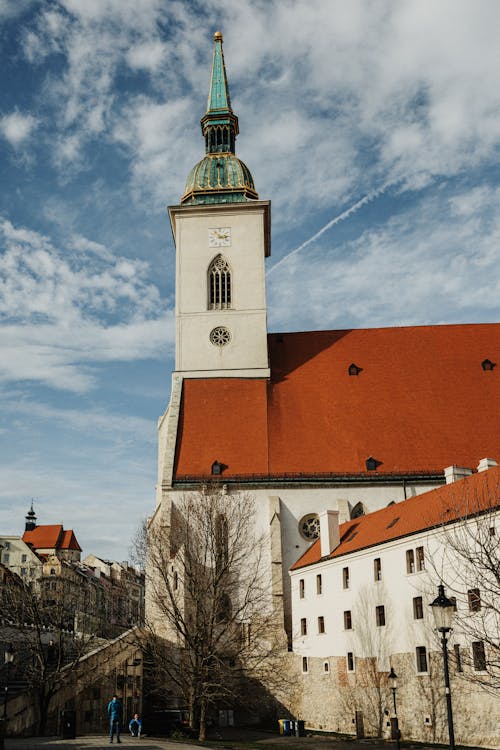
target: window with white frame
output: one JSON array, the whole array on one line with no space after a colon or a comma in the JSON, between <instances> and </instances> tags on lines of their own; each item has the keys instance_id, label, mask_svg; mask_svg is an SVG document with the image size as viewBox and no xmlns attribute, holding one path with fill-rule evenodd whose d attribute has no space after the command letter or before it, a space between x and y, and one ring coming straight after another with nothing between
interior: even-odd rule
<instances>
[{"instance_id":1,"label":"window with white frame","mask_svg":"<svg viewBox=\"0 0 500 750\"><path fill-rule=\"evenodd\" d=\"M300 625L300 631L302 636L308 635L307 634L307 619L305 618L301 618Z\"/></svg>"},{"instance_id":2,"label":"window with white frame","mask_svg":"<svg viewBox=\"0 0 500 750\"><path fill-rule=\"evenodd\" d=\"M303 579L299 579L299 596L301 599L304 598L305 594L305 580Z\"/></svg>"},{"instance_id":3,"label":"window with white frame","mask_svg":"<svg viewBox=\"0 0 500 750\"><path fill-rule=\"evenodd\" d=\"M324 616L318 616L318 633L320 634L324 634L325 632L325 625Z\"/></svg>"},{"instance_id":4,"label":"window with white frame","mask_svg":"<svg viewBox=\"0 0 500 750\"><path fill-rule=\"evenodd\" d=\"M415 560L414 551L411 549L406 551L406 562L407 574L411 574L415 572Z\"/></svg>"},{"instance_id":5,"label":"window with white frame","mask_svg":"<svg viewBox=\"0 0 500 750\"><path fill-rule=\"evenodd\" d=\"M475 671L486 671L486 657L484 643L483 641L476 641L471 644L472 647L473 665Z\"/></svg>"},{"instance_id":6,"label":"window with white frame","mask_svg":"<svg viewBox=\"0 0 500 750\"><path fill-rule=\"evenodd\" d=\"M321 595L322 593L322 575L317 573L316 578L316 591L317 595Z\"/></svg>"},{"instance_id":7,"label":"window with white frame","mask_svg":"<svg viewBox=\"0 0 500 750\"><path fill-rule=\"evenodd\" d=\"M414 619L423 619L424 616L423 611L423 600L421 596L413 598L413 615Z\"/></svg>"},{"instance_id":8,"label":"window with white frame","mask_svg":"<svg viewBox=\"0 0 500 750\"><path fill-rule=\"evenodd\" d=\"M349 586L349 579L350 581L349 569L348 567L344 567L342 571L342 576L343 588L348 590Z\"/></svg>"},{"instance_id":9,"label":"window with white frame","mask_svg":"<svg viewBox=\"0 0 500 750\"><path fill-rule=\"evenodd\" d=\"M416 667L418 673L425 673L428 671L427 660L427 652L425 646L416 646Z\"/></svg>"},{"instance_id":10,"label":"window with white frame","mask_svg":"<svg viewBox=\"0 0 500 750\"><path fill-rule=\"evenodd\" d=\"M385 615L385 609L384 605L379 605L377 606L376 607L376 622L377 626L385 626L386 622Z\"/></svg>"},{"instance_id":11,"label":"window with white frame","mask_svg":"<svg viewBox=\"0 0 500 750\"><path fill-rule=\"evenodd\" d=\"M348 671L353 672L354 670L354 657L353 652L347 652L346 660L347 670Z\"/></svg>"},{"instance_id":12,"label":"window with white frame","mask_svg":"<svg viewBox=\"0 0 500 750\"><path fill-rule=\"evenodd\" d=\"M374 579L376 582L382 580L382 573L381 558L375 558L374 561Z\"/></svg>"},{"instance_id":13,"label":"window with white frame","mask_svg":"<svg viewBox=\"0 0 500 750\"><path fill-rule=\"evenodd\" d=\"M476 612L481 610L481 597L479 588L468 589L467 595L468 593L468 606L470 611Z\"/></svg>"},{"instance_id":14,"label":"window with white frame","mask_svg":"<svg viewBox=\"0 0 500 750\"><path fill-rule=\"evenodd\" d=\"M424 547L422 546L416 548L416 568L418 572L425 570L425 558Z\"/></svg>"},{"instance_id":15,"label":"window with white frame","mask_svg":"<svg viewBox=\"0 0 500 750\"><path fill-rule=\"evenodd\" d=\"M352 629L352 615L350 610L346 611L345 610L343 614L344 620L344 629L348 630Z\"/></svg>"}]
</instances>

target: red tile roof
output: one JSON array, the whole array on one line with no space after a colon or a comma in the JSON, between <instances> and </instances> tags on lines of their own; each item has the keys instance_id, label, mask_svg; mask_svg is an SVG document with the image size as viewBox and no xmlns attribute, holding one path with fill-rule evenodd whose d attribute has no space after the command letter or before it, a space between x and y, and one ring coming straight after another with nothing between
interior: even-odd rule
<instances>
[{"instance_id":1,"label":"red tile roof","mask_svg":"<svg viewBox=\"0 0 500 750\"><path fill-rule=\"evenodd\" d=\"M63 538L60 545L60 549L70 549L74 550L81 551L81 548L79 544L73 531L71 530L63 530Z\"/></svg>"},{"instance_id":2,"label":"red tile roof","mask_svg":"<svg viewBox=\"0 0 500 750\"><path fill-rule=\"evenodd\" d=\"M372 455L380 464L374 474L442 473L444 467L453 464L474 468L483 456L498 457L500 441L500 324L472 324L272 334L268 337L272 380L219 378L184 380L174 477L209 475L214 459L226 465L225 477L253 474L275 477L294 474L366 474L366 459ZM498 364L492 371L483 371L481 364L487 358ZM357 376L349 376L348 369L352 363L362 369Z\"/></svg>"},{"instance_id":3,"label":"red tile roof","mask_svg":"<svg viewBox=\"0 0 500 750\"><path fill-rule=\"evenodd\" d=\"M24 542L28 544L34 549L71 549L81 551L81 549L72 530L64 530L62 525L37 525L32 531L25 531L22 537Z\"/></svg>"},{"instance_id":4,"label":"red tile roof","mask_svg":"<svg viewBox=\"0 0 500 750\"><path fill-rule=\"evenodd\" d=\"M439 526L466 516L471 516L495 508L500 508L500 467L493 467L485 471L474 474L464 479L438 488L349 521L340 525L340 543L328 557L334 558ZM295 570L311 565L322 559L320 541L318 538L290 569Z\"/></svg>"}]
</instances>

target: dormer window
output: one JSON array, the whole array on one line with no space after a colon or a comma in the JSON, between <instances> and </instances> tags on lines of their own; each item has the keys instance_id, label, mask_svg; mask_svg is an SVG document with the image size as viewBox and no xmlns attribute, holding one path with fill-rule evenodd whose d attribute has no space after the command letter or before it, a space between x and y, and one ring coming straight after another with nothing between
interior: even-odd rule
<instances>
[{"instance_id":1,"label":"dormer window","mask_svg":"<svg viewBox=\"0 0 500 750\"><path fill-rule=\"evenodd\" d=\"M484 372L485 371L493 371L493 370L497 364L488 359L486 359L482 361L481 366Z\"/></svg>"},{"instance_id":2,"label":"dormer window","mask_svg":"<svg viewBox=\"0 0 500 750\"><path fill-rule=\"evenodd\" d=\"M362 370L362 368L358 366L354 363L351 363L348 369L348 372L349 376L357 376Z\"/></svg>"},{"instance_id":3,"label":"dormer window","mask_svg":"<svg viewBox=\"0 0 500 750\"><path fill-rule=\"evenodd\" d=\"M372 457L367 458L365 463L367 472L368 471L373 471L377 469L381 462L378 461L378 460L371 456Z\"/></svg>"},{"instance_id":4,"label":"dormer window","mask_svg":"<svg viewBox=\"0 0 500 750\"><path fill-rule=\"evenodd\" d=\"M216 460L217 461L214 461L211 467L211 474L214 475L221 475L222 471L222 464Z\"/></svg>"}]
</instances>

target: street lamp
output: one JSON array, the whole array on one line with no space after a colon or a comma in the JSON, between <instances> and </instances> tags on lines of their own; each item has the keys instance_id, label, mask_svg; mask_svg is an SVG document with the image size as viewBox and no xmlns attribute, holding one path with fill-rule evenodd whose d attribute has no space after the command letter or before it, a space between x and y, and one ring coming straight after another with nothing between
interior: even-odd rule
<instances>
[{"instance_id":1,"label":"street lamp","mask_svg":"<svg viewBox=\"0 0 500 750\"><path fill-rule=\"evenodd\" d=\"M451 630L453 615L455 607L455 603L445 595L444 588L444 584L438 585L438 595L431 605L437 630L441 635L441 641L443 656L443 660L445 684L445 689L450 750L455 750L455 744L453 720L450 686L448 654L447 643L447 635Z\"/></svg>"},{"instance_id":2,"label":"street lamp","mask_svg":"<svg viewBox=\"0 0 500 750\"><path fill-rule=\"evenodd\" d=\"M11 666L14 660L14 652L11 644L7 644L5 648L4 655L4 663L7 670L6 681L4 689L4 711L3 713L4 727L6 730L7 714L7 705L9 688L10 676L10 672Z\"/></svg>"},{"instance_id":3,"label":"street lamp","mask_svg":"<svg viewBox=\"0 0 500 750\"><path fill-rule=\"evenodd\" d=\"M391 721L391 728L393 735L397 741L397 746L398 750L400 750L400 738L399 725L398 721L396 700L397 680L397 675L395 672L392 666L388 677L393 697L394 717L394 722Z\"/></svg>"}]
</instances>

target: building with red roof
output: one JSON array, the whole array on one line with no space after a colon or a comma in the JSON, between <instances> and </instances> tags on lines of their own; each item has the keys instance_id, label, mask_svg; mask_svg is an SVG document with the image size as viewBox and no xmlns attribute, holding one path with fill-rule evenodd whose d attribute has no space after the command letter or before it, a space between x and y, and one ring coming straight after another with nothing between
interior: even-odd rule
<instances>
[{"instance_id":1,"label":"building with red roof","mask_svg":"<svg viewBox=\"0 0 500 750\"><path fill-rule=\"evenodd\" d=\"M80 561L81 555L81 548L77 540L73 530L65 530L62 524L42 525L37 525L32 505L26 517L26 521L25 530L22 539L36 554L46 557L51 555L57 557L61 560L74 561L72 562Z\"/></svg>"},{"instance_id":2,"label":"building with red roof","mask_svg":"<svg viewBox=\"0 0 500 750\"><path fill-rule=\"evenodd\" d=\"M366 730L372 734L378 722L390 726L389 715L384 716L382 708L390 707L388 674L392 666L401 683L398 714L404 737L428 741L446 741L444 707L433 705L431 694L441 689L442 664L431 604L443 582L446 596L453 599L455 610L447 646L452 655L450 667L455 705L455 732L461 743L492 747L499 741L495 714L496 700L489 697L500 685L498 634L500 630L498 564L500 557L500 468L485 460L478 473L339 525L338 510L320 513L320 536L291 568L293 649L298 686L292 711L297 715L306 716L310 727L350 732L350 716L342 708L349 696L372 728ZM372 697L380 696L378 711Z\"/></svg>"},{"instance_id":3,"label":"building with red roof","mask_svg":"<svg viewBox=\"0 0 500 750\"><path fill-rule=\"evenodd\" d=\"M318 533L320 512L337 507L343 522L445 484L444 466L456 465L471 473L483 456L500 457L500 420L491 418L500 405L500 324L441 325L269 334L266 319L265 261L270 255L270 202L259 200L250 174L234 154L239 122L231 107L221 37L214 38L214 60L207 113L201 120L207 153L190 175L180 204L169 209L176 254L176 369L173 374L170 405L159 421L159 452L156 512L170 513L171 503L186 491L215 480L235 488L244 487L257 498L263 528L270 516L279 527L281 547L269 554L281 562L285 628L291 640L290 597L287 570ZM211 169L216 158L219 177L214 180Z\"/></svg>"},{"instance_id":4,"label":"building with red roof","mask_svg":"<svg viewBox=\"0 0 500 750\"><path fill-rule=\"evenodd\" d=\"M477 473L482 458L500 459L500 421L495 418L500 406L500 324L438 325L269 334L267 327L265 264L270 254L270 202L259 199L250 171L234 154L239 121L231 107L222 47L222 34L214 36L214 57L207 110L201 121L206 154L190 173L179 205L168 208L176 253L176 361L169 406L159 421L159 445L156 508L151 521L169 527L184 493L219 481L228 493L244 488L255 499L257 514L255 534L269 534L267 557L270 601L280 602L282 621L291 648L294 638L289 570L299 558L318 565L319 527L325 513L336 513L347 535L343 541L346 552L364 539L368 547L409 528L441 495L431 492L457 478ZM406 503L409 510L388 529L383 521Z\"/></svg>"}]
</instances>

